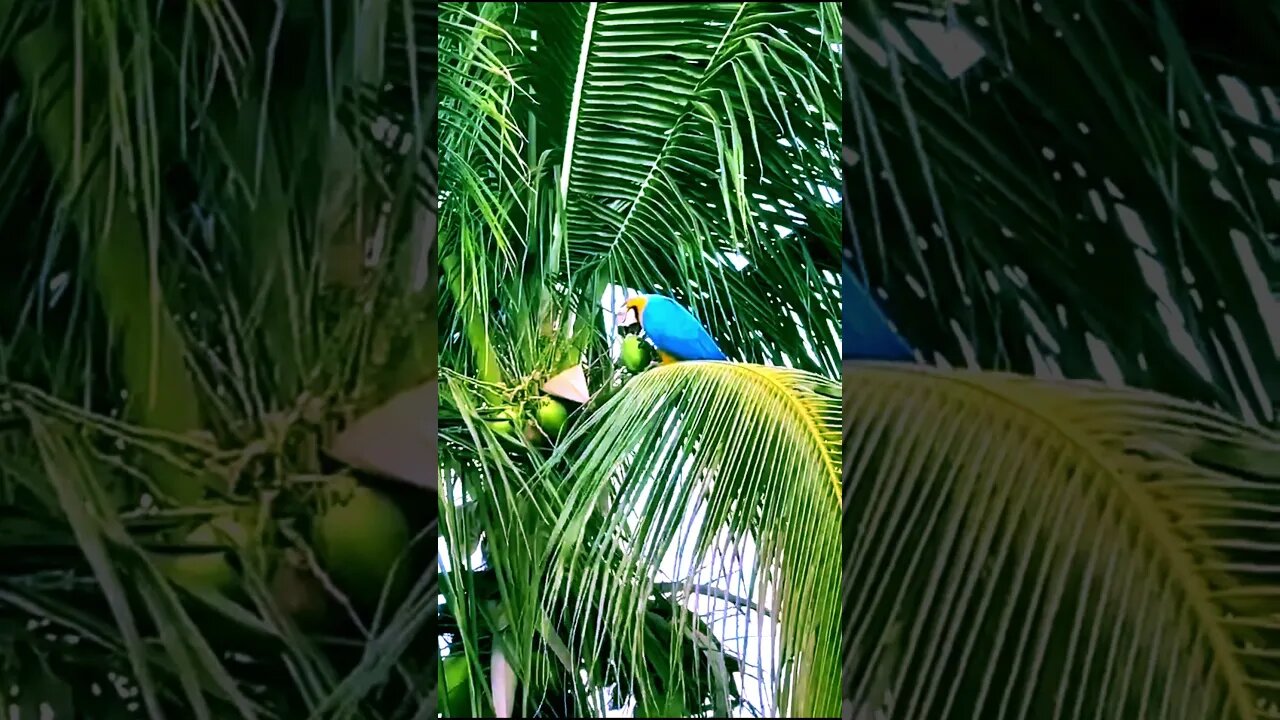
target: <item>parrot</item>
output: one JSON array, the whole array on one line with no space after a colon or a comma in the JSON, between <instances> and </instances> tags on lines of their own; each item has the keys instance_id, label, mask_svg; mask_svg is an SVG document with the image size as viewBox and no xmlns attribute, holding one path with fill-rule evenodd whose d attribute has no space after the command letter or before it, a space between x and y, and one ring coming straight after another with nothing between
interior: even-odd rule
<instances>
[{"instance_id":1,"label":"parrot","mask_svg":"<svg viewBox=\"0 0 1280 720\"><path fill-rule=\"evenodd\" d=\"M842 273L843 325L843 359L848 360L915 361L915 354L906 341L892 329L886 316L875 302L864 285L857 281L848 264L844 264Z\"/></svg>"},{"instance_id":2,"label":"parrot","mask_svg":"<svg viewBox=\"0 0 1280 720\"><path fill-rule=\"evenodd\" d=\"M655 294L648 294L627 299L617 316L619 328L639 324L648 336L664 365L680 361L711 360L727 360L726 356L703 326L690 311L671 298Z\"/></svg>"}]
</instances>

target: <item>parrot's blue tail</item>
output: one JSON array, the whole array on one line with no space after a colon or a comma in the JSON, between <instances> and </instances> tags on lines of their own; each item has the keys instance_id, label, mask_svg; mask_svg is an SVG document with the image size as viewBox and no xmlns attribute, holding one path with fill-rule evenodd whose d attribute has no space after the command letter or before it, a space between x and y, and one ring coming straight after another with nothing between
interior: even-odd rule
<instances>
[{"instance_id":1,"label":"parrot's blue tail","mask_svg":"<svg viewBox=\"0 0 1280 720\"><path fill-rule=\"evenodd\" d=\"M870 295L867 289L854 276L848 264L844 264L842 274L843 320L843 358L847 360L914 361L916 357L910 346L890 327L888 319Z\"/></svg>"}]
</instances>

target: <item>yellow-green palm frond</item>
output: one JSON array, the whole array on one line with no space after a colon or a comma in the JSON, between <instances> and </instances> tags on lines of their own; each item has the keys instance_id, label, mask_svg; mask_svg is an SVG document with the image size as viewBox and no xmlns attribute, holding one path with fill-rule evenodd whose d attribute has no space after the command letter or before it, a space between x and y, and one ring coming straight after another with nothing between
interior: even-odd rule
<instances>
[{"instance_id":1,"label":"yellow-green palm frond","mask_svg":"<svg viewBox=\"0 0 1280 720\"><path fill-rule=\"evenodd\" d=\"M1280 511L1280 437L1207 408L1170 397L1090 383L1050 381L999 374L871 365L846 368L844 375L844 522L843 617L845 696L857 709L889 718L1092 718L1105 708L1117 717L1259 718L1280 716L1280 613L1276 613L1280 571L1274 561Z\"/></svg>"},{"instance_id":2,"label":"yellow-green palm frond","mask_svg":"<svg viewBox=\"0 0 1280 720\"><path fill-rule=\"evenodd\" d=\"M566 505L555 531L544 596L553 616L564 618L569 645L583 665L636 696L642 707L655 705L655 697L681 697L688 712L725 712L715 690L726 677L725 653L711 642L692 664L676 647L698 621L680 614L655 629L653 595L663 587L704 617L713 606L699 586L727 579L740 622L734 625L732 607L708 621L716 638L739 636L750 622L762 645L742 662L757 664L772 697L750 699L764 706L766 715L829 716L838 711L839 497L839 395L837 383L803 371L746 364L701 362L675 364L640 374L583 423L570 441L575 462L565 469ZM647 668L649 672L621 678L617 668Z\"/></svg>"}]
</instances>

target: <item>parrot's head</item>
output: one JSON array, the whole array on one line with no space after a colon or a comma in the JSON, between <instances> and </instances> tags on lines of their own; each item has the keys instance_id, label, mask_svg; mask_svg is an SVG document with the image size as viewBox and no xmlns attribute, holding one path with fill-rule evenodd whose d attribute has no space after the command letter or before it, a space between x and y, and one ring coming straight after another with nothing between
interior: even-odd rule
<instances>
[{"instance_id":1,"label":"parrot's head","mask_svg":"<svg viewBox=\"0 0 1280 720\"><path fill-rule=\"evenodd\" d=\"M641 324L642 317L644 309L648 302L649 297L645 295L641 295L627 299L617 314L617 324L619 328L628 327Z\"/></svg>"}]
</instances>

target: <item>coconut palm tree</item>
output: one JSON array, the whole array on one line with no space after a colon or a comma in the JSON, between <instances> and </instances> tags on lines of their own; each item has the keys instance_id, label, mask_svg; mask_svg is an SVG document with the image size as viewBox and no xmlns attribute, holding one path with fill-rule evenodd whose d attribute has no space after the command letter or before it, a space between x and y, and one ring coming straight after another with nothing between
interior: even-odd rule
<instances>
[{"instance_id":1,"label":"coconut palm tree","mask_svg":"<svg viewBox=\"0 0 1280 720\"><path fill-rule=\"evenodd\" d=\"M1280 511L1280 436L1273 430L1280 366L1274 143L1280 123L1269 39L1280 21L1275 9L1246 3L1118 2L1074 3L850 3L844 16L845 176L849 260L919 352L922 367L852 364L844 370L844 691L847 715L860 718L1275 717L1280 711L1280 681L1275 532Z\"/></svg>"},{"instance_id":2,"label":"coconut palm tree","mask_svg":"<svg viewBox=\"0 0 1280 720\"><path fill-rule=\"evenodd\" d=\"M440 398L441 708L453 715L562 716L831 715L839 708L838 640L839 364L838 20L835 4L453 3L441 13ZM620 368L613 313L624 294L656 292L673 297L693 311L734 362L691 362L631 371Z\"/></svg>"},{"instance_id":3,"label":"coconut palm tree","mask_svg":"<svg viewBox=\"0 0 1280 720\"><path fill-rule=\"evenodd\" d=\"M391 407L435 375L434 172L434 3L361 1L352 3L0 3L0 84L7 108L0 123L0 233L5 237L0 296L0 671L0 707L24 717L429 717L435 652L425 628L436 593L430 545L435 496L395 472L361 436L342 432L370 409Z\"/></svg>"}]
</instances>

